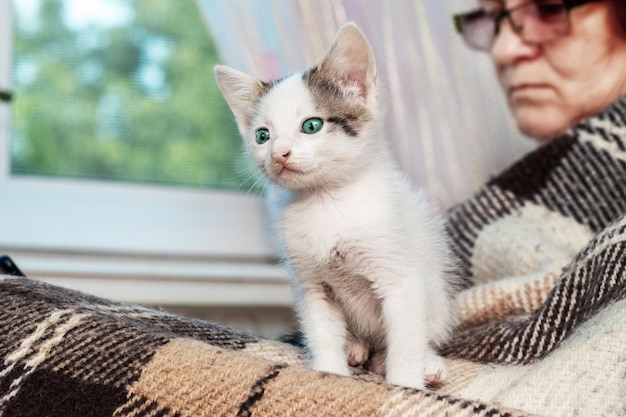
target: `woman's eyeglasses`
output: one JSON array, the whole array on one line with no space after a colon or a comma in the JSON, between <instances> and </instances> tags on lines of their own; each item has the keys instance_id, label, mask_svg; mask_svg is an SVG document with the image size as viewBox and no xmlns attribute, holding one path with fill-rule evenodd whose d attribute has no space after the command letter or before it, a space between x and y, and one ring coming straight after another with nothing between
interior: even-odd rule
<instances>
[{"instance_id":1,"label":"woman's eyeglasses","mask_svg":"<svg viewBox=\"0 0 626 417\"><path fill-rule=\"evenodd\" d=\"M533 43L545 43L556 39L567 34L570 29L569 11L573 8L587 3L600 0L572 0L568 1L560 0L533 0L508 9L504 9L493 11L488 11L481 9L453 16L455 28L463 37L467 45L474 49L486 51L490 50L499 31L503 20L507 19L513 31L525 41Z\"/></svg>"}]
</instances>

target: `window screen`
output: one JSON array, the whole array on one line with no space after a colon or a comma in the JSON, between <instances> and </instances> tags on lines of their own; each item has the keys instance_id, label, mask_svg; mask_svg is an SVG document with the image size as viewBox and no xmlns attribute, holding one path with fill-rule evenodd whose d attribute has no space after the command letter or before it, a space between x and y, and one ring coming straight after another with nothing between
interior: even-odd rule
<instances>
[{"instance_id":1,"label":"window screen","mask_svg":"<svg viewBox=\"0 0 626 417\"><path fill-rule=\"evenodd\" d=\"M213 66L220 61L217 51L203 22L195 0L164 1L142 0L14 0L13 96L10 147L12 174L139 182L217 188L245 188L241 144L232 116L218 90L213 77Z\"/></svg>"}]
</instances>

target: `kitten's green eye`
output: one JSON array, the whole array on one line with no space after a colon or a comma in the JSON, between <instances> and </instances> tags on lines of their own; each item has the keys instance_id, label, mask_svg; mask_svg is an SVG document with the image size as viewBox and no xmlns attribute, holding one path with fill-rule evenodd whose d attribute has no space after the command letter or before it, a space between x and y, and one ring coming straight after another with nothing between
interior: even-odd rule
<instances>
[{"instance_id":1,"label":"kitten's green eye","mask_svg":"<svg viewBox=\"0 0 626 417\"><path fill-rule=\"evenodd\" d=\"M316 133L322 129L323 123L322 119L318 118L311 118L306 120L305 120L302 126L302 132L306 134L312 134Z\"/></svg>"},{"instance_id":2,"label":"kitten's green eye","mask_svg":"<svg viewBox=\"0 0 626 417\"><path fill-rule=\"evenodd\" d=\"M256 142L259 144L263 144L267 142L270 138L270 133L268 129L264 128L261 128L256 131Z\"/></svg>"}]
</instances>

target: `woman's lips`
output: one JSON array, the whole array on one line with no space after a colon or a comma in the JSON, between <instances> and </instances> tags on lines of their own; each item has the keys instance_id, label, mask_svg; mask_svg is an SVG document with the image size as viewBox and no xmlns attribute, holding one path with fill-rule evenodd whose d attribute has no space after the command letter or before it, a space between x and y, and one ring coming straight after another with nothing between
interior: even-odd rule
<instances>
[{"instance_id":1,"label":"woman's lips","mask_svg":"<svg viewBox=\"0 0 626 417\"><path fill-rule=\"evenodd\" d=\"M550 88L549 84L537 83L518 83L520 84L515 84L508 88L508 95L512 98L532 98L549 92Z\"/></svg>"}]
</instances>

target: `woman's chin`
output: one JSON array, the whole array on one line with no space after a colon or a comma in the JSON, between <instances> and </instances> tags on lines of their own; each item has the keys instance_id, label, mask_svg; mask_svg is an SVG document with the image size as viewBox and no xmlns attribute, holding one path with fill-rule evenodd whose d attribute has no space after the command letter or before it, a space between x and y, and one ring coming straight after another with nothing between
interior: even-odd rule
<instances>
[{"instance_id":1,"label":"woman's chin","mask_svg":"<svg viewBox=\"0 0 626 417\"><path fill-rule=\"evenodd\" d=\"M571 126L571 121L551 112L541 111L531 111L523 110L521 111L514 111L514 115L519 129L521 132L535 140L538 144L543 145L549 142L563 133Z\"/></svg>"}]
</instances>

